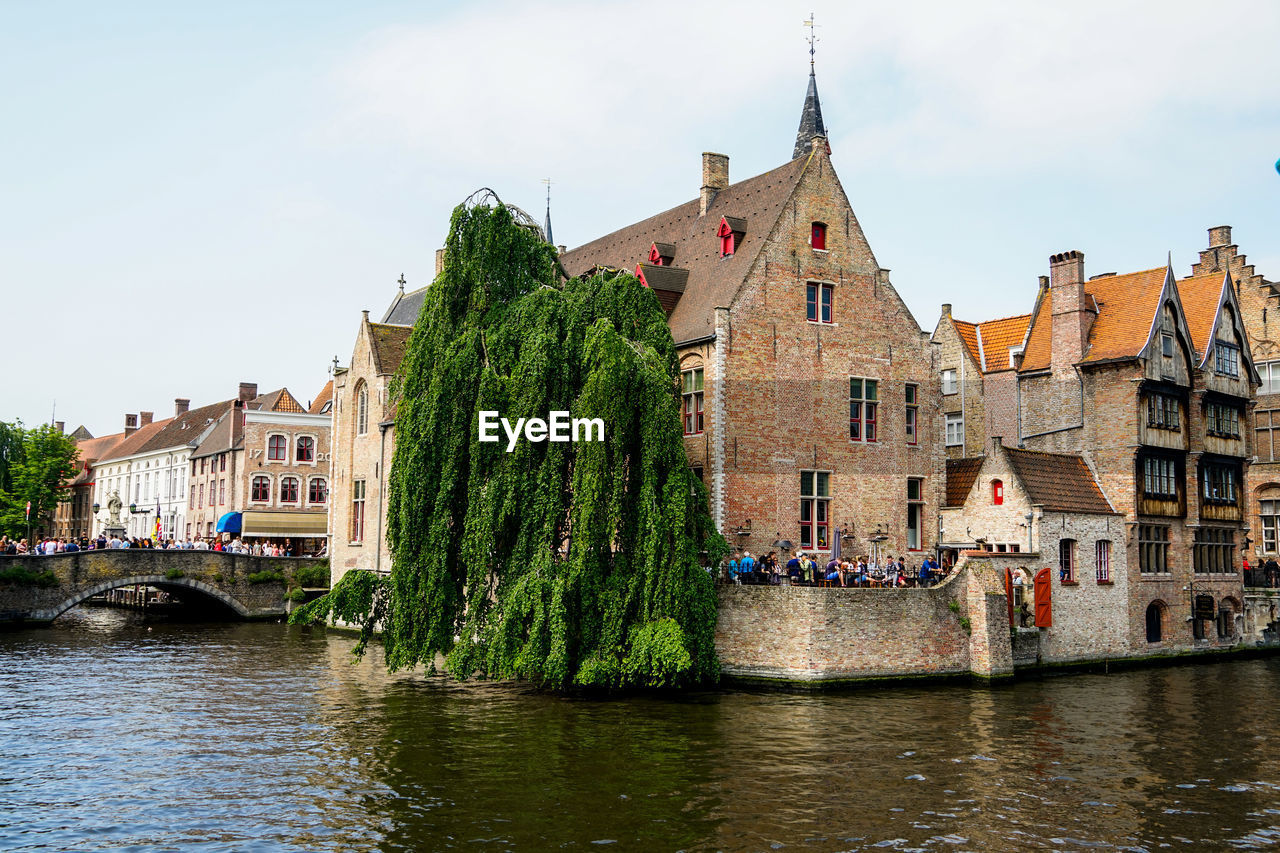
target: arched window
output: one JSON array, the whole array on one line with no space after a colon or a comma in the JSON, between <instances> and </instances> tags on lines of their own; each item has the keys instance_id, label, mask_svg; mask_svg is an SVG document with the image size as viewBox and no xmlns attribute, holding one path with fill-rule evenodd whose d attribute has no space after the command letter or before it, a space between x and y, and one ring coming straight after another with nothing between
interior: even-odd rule
<instances>
[{"instance_id":1,"label":"arched window","mask_svg":"<svg viewBox=\"0 0 1280 853\"><path fill-rule=\"evenodd\" d=\"M299 499L299 483L297 478L293 477L283 477L280 482L280 503L297 503Z\"/></svg>"},{"instance_id":2,"label":"arched window","mask_svg":"<svg viewBox=\"0 0 1280 853\"><path fill-rule=\"evenodd\" d=\"M308 436L302 436L297 439L296 450L296 462L313 462L315 459L315 439Z\"/></svg>"},{"instance_id":3,"label":"arched window","mask_svg":"<svg viewBox=\"0 0 1280 853\"><path fill-rule=\"evenodd\" d=\"M309 481L308 498L309 504L324 504L327 500L327 484L324 478L314 478Z\"/></svg>"},{"instance_id":4,"label":"arched window","mask_svg":"<svg viewBox=\"0 0 1280 853\"><path fill-rule=\"evenodd\" d=\"M992 499L994 505L1002 505L1004 500L1004 495L1003 482L999 479L995 479L991 481L992 491Z\"/></svg>"},{"instance_id":5,"label":"arched window","mask_svg":"<svg viewBox=\"0 0 1280 853\"><path fill-rule=\"evenodd\" d=\"M253 476L251 491L251 500L255 502L270 502L270 478L264 475Z\"/></svg>"},{"instance_id":6,"label":"arched window","mask_svg":"<svg viewBox=\"0 0 1280 853\"><path fill-rule=\"evenodd\" d=\"M285 436L276 434L269 436L268 443L268 461L286 461L286 456L287 440Z\"/></svg>"},{"instance_id":7,"label":"arched window","mask_svg":"<svg viewBox=\"0 0 1280 853\"><path fill-rule=\"evenodd\" d=\"M367 433L368 419L368 395L367 386L362 382L357 390L356 398L356 435L363 435Z\"/></svg>"},{"instance_id":8,"label":"arched window","mask_svg":"<svg viewBox=\"0 0 1280 853\"><path fill-rule=\"evenodd\" d=\"M1164 604L1158 600L1152 602L1146 610L1146 638L1148 643L1157 643L1162 641Z\"/></svg>"}]
</instances>

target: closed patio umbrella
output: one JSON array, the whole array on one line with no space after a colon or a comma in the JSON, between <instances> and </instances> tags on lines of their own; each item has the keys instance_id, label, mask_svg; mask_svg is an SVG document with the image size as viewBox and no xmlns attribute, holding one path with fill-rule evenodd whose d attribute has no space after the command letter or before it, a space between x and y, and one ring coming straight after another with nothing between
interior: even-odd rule
<instances>
[{"instance_id":1,"label":"closed patio umbrella","mask_svg":"<svg viewBox=\"0 0 1280 853\"><path fill-rule=\"evenodd\" d=\"M842 538L843 530L838 528L834 537L831 551L832 559L839 561L842 555Z\"/></svg>"}]
</instances>

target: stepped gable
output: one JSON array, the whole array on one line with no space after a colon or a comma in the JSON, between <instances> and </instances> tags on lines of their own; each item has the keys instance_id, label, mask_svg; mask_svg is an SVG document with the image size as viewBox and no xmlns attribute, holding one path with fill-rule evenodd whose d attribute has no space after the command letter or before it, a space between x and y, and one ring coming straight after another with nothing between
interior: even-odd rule
<instances>
[{"instance_id":1,"label":"stepped gable","mask_svg":"<svg viewBox=\"0 0 1280 853\"><path fill-rule=\"evenodd\" d=\"M946 460L946 486L945 507L958 507L964 505L984 461L984 456Z\"/></svg>"},{"instance_id":2,"label":"stepped gable","mask_svg":"<svg viewBox=\"0 0 1280 853\"><path fill-rule=\"evenodd\" d=\"M1009 448L1005 448L1015 473L1025 489L1032 504L1037 504L1050 511L1098 514L1117 514L1104 496L1091 471L1080 456Z\"/></svg>"},{"instance_id":3,"label":"stepped gable","mask_svg":"<svg viewBox=\"0 0 1280 853\"><path fill-rule=\"evenodd\" d=\"M369 339L374 362L375 372L379 374L392 374L397 371L407 349L407 343L413 328L407 326L369 323Z\"/></svg>"},{"instance_id":4,"label":"stepped gable","mask_svg":"<svg viewBox=\"0 0 1280 853\"><path fill-rule=\"evenodd\" d=\"M1087 353L1081 363L1086 363L1136 357L1148 341L1168 269L1163 266L1128 274L1103 277L1084 282L1086 296L1097 310L1097 316L1090 329ZM1032 322L1021 370L1025 371L1047 370L1051 364L1052 299L1046 293Z\"/></svg>"},{"instance_id":5,"label":"stepped gable","mask_svg":"<svg viewBox=\"0 0 1280 853\"><path fill-rule=\"evenodd\" d=\"M801 157L761 175L732 184L716 193L705 215L700 215L700 198L695 199L566 252L560 259L569 276L580 276L595 268L618 268L632 273L639 264L648 262L650 249L656 243L674 245L674 268L690 271L685 289L668 320L676 344L704 338L714 333L714 309L731 305L812 157ZM721 258L717 231L722 217L745 220L745 235L737 244L733 255Z\"/></svg>"}]
</instances>

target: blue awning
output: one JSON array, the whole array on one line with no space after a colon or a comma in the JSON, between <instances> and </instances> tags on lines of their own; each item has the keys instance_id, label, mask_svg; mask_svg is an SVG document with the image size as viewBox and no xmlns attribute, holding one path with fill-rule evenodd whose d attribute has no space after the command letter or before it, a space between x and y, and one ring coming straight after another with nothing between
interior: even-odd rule
<instances>
[{"instance_id":1,"label":"blue awning","mask_svg":"<svg viewBox=\"0 0 1280 853\"><path fill-rule=\"evenodd\" d=\"M218 533L226 532L231 533L240 533L242 524L242 514L239 512L231 512L225 514L218 519L215 529Z\"/></svg>"}]
</instances>

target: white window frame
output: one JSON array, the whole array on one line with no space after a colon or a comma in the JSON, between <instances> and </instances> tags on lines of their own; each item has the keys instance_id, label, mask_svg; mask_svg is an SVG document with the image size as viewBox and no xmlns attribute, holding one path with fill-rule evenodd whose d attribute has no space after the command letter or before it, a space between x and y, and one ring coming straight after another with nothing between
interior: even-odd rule
<instances>
[{"instance_id":1,"label":"white window frame","mask_svg":"<svg viewBox=\"0 0 1280 853\"><path fill-rule=\"evenodd\" d=\"M941 370L940 376L941 380L942 394L945 396L953 395L958 393L958 371L955 367Z\"/></svg>"},{"instance_id":2,"label":"white window frame","mask_svg":"<svg viewBox=\"0 0 1280 853\"><path fill-rule=\"evenodd\" d=\"M295 465L301 465L313 467L317 465L317 461L320 454L318 436L312 433L300 433L293 436L293 461ZM312 440L312 460L309 462L301 461L296 458L300 441L305 438Z\"/></svg>"},{"instance_id":3,"label":"white window frame","mask_svg":"<svg viewBox=\"0 0 1280 853\"><path fill-rule=\"evenodd\" d=\"M962 412L944 413L944 441L946 447L960 446L964 445L964 417ZM955 433L953 441L953 432Z\"/></svg>"},{"instance_id":4,"label":"white window frame","mask_svg":"<svg viewBox=\"0 0 1280 853\"><path fill-rule=\"evenodd\" d=\"M305 489L305 496L304 501L306 506L327 506L329 502L329 490L328 477L317 474L315 475L310 475L306 478ZM310 499L312 483L318 480L324 482L326 499L322 502L312 502Z\"/></svg>"},{"instance_id":5,"label":"white window frame","mask_svg":"<svg viewBox=\"0 0 1280 853\"><path fill-rule=\"evenodd\" d=\"M273 475L260 472L255 472L250 476L248 502L255 505L262 505L269 506L274 505L275 493L275 485ZM253 498L253 481L259 477L264 477L267 481L267 492L268 498L264 501Z\"/></svg>"},{"instance_id":6,"label":"white window frame","mask_svg":"<svg viewBox=\"0 0 1280 853\"><path fill-rule=\"evenodd\" d=\"M289 464L291 451L291 445L288 434L280 431L274 431L268 433L266 437L265 457L268 464L276 464L285 465ZM284 452L282 459L273 459L271 456L271 439L278 436L284 439Z\"/></svg>"}]
</instances>

